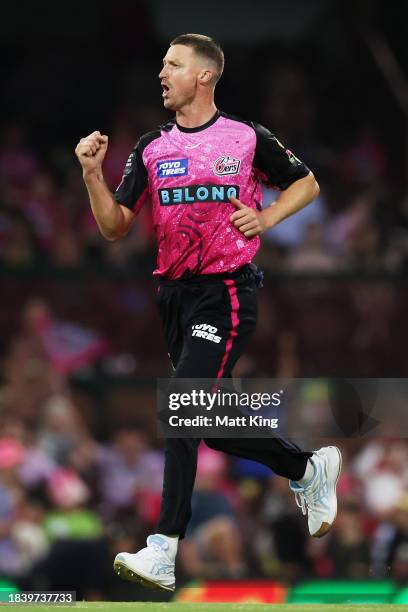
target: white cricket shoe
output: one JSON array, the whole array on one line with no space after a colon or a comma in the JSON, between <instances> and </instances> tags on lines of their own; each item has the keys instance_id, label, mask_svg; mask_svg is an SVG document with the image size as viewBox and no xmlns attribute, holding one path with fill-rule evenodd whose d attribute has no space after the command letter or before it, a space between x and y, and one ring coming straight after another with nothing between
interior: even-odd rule
<instances>
[{"instance_id":1,"label":"white cricket shoe","mask_svg":"<svg viewBox=\"0 0 408 612\"><path fill-rule=\"evenodd\" d=\"M309 460L313 465L315 469L315 473L310 482L304 486L299 485L297 482L289 481L289 487L295 495L297 505L301 508L304 515L308 514L308 524L310 535L314 537L322 537L329 531L335 520L337 513L337 507L336 486L340 474L342 461L340 450L334 446L328 446L314 452L313 456Z\"/></svg>"},{"instance_id":2,"label":"white cricket shoe","mask_svg":"<svg viewBox=\"0 0 408 612\"><path fill-rule=\"evenodd\" d=\"M151 535L147 538L147 546L134 554L124 552L117 555L114 561L114 571L123 579L139 583L147 587L160 589L173 592L175 589L175 562L169 555L169 544L164 538L157 534Z\"/></svg>"}]
</instances>

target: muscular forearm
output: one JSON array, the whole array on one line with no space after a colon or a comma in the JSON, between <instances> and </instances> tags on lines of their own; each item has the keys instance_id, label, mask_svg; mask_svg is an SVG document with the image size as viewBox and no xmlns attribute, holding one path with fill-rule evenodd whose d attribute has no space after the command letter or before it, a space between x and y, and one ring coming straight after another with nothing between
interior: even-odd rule
<instances>
[{"instance_id":1,"label":"muscular forearm","mask_svg":"<svg viewBox=\"0 0 408 612\"><path fill-rule=\"evenodd\" d=\"M115 240L123 236L127 233L127 229L123 212L120 206L113 197L106 184L103 177L102 171L88 173L84 172L83 177L89 196L90 203L93 215L103 236L108 240Z\"/></svg>"},{"instance_id":2,"label":"muscular forearm","mask_svg":"<svg viewBox=\"0 0 408 612\"><path fill-rule=\"evenodd\" d=\"M266 228L271 228L286 218L300 210L312 201L319 193L319 186L312 173L308 174L310 175L296 181L285 190L281 192L279 196L273 204L265 208L262 213L265 222Z\"/></svg>"}]
</instances>

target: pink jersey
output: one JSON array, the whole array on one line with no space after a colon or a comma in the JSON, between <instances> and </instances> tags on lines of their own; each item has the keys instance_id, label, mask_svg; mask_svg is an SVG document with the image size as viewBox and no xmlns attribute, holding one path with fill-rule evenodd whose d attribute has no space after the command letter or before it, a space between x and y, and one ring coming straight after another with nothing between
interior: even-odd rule
<instances>
[{"instance_id":1,"label":"pink jersey","mask_svg":"<svg viewBox=\"0 0 408 612\"><path fill-rule=\"evenodd\" d=\"M232 272L243 265L251 262L259 247L259 237L247 238L230 223L230 216L237 208L229 201L233 195L248 206L258 210L262 209L262 194L260 180L284 190L295 181L306 176L310 170L278 141L274 135L258 124L237 119L218 111L212 119L198 128L184 128L172 121L141 137L128 159L122 180L115 193L115 200L137 213L150 195L152 203L153 219L158 244L157 267L154 274L171 279L179 278L185 274L207 274Z\"/></svg>"}]
</instances>

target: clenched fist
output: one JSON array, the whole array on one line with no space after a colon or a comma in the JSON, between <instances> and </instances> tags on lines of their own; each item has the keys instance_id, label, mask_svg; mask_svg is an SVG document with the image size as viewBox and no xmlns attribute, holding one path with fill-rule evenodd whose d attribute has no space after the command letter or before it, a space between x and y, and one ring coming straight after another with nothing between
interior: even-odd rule
<instances>
[{"instance_id":1,"label":"clenched fist","mask_svg":"<svg viewBox=\"0 0 408 612\"><path fill-rule=\"evenodd\" d=\"M104 135L101 135L99 131L95 131L87 137L81 139L76 147L75 152L82 166L84 174L92 173L100 169L108 147L108 136Z\"/></svg>"}]
</instances>

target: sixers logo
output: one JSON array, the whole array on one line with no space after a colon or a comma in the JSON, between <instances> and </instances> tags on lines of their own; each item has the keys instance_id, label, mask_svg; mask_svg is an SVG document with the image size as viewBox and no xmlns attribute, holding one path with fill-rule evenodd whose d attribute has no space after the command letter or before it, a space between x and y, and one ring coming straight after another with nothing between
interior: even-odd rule
<instances>
[{"instance_id":1,"label":"sixers logo","mask_svg":"<svg viewBox=\"0 0 408 612\"><path fill-rule=\"evenodd\" d=\"M233 175L238 174L240 168L241 160L230 156L224 155L217 158L213 165L213 170L216 176Z\"/></svg>"}]
</instances>

